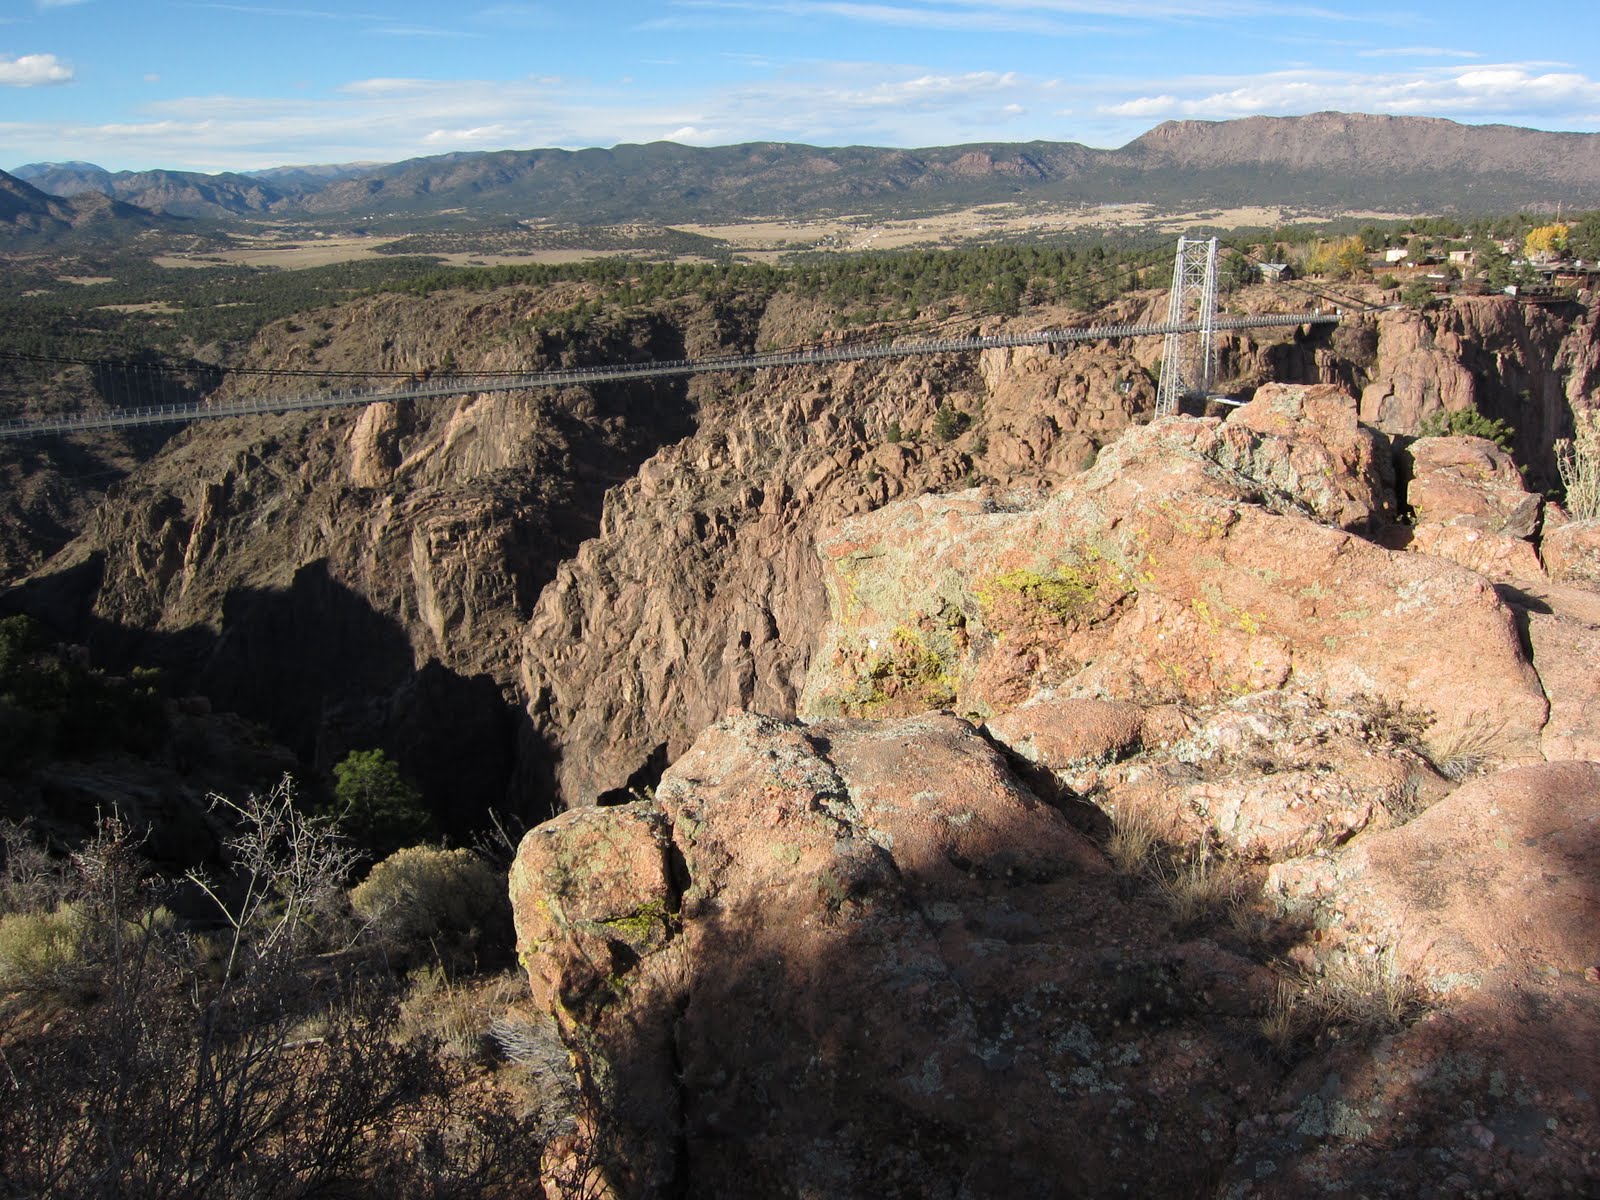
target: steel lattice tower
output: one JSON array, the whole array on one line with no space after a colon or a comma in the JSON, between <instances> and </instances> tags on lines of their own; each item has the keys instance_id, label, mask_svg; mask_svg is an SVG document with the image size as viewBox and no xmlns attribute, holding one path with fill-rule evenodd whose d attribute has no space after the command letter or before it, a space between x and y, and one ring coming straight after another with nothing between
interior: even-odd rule
<instances>
[{"instance_id":1,"label":"steel lattice tower","mask_svg":"<svg viewBox=\"0 0 1600 1200\"><path fill-rule=\"evenodd\" d=\"M1176 253L1167 321L1168 326L1192 324L1198 327L1193 335L1181 332L1166 332L1155 417L1177 414L1180 400L1209 393L1214 369L1214 328L1216 317L1216 237L1205 241L1180 238Z\"/></svg>"}]
</instances>

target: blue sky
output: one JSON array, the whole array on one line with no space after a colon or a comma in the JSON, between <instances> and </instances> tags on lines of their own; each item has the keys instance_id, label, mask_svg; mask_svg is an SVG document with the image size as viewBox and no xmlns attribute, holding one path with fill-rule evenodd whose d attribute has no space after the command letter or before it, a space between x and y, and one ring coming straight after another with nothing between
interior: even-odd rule
<instances>
[{"instance_id":1,"label":"blue sky","mask_svg":"<svg viewBox=\"0 0 1600 1200\"><path fill-rule=\"evenodd\" d=\"M1246 0L759 0L567 0L563 3L271 0L0 0L0 166L81 158L114 169L246 170L284 164L395 160L447 151L599 146L664 139L703 145L759 140L912 146L1042 138L1116 147L1163 120L1340 110L1413 114L1581 131L1600 130L1600 40L1589 4L1544 4L1530 11L1470 0L1449 4L1336 0L1308 4Z\"/></svg>"}]
</instances>

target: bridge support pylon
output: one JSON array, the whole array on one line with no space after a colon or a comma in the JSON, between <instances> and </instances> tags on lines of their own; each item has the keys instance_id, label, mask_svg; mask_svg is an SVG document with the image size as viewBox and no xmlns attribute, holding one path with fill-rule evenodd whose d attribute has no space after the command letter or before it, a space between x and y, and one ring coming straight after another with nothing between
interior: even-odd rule
<instances>
[{"instance_id":1,"label":"bridge support pylon","mask_svg":"<svg viewBox=\"0 0 1600 1200\"><path fill-rule=\"evenodd\" d=\"M1215 364L1216 274L1217 238L1207 240L1179 238L1167 319L1168 326L1191 323L1199 326L1194 334L1166 332L1155 414L1157 418L1176 414L1183 398L1206 396L1211 388Z\"/></svg>"}]
</instances>

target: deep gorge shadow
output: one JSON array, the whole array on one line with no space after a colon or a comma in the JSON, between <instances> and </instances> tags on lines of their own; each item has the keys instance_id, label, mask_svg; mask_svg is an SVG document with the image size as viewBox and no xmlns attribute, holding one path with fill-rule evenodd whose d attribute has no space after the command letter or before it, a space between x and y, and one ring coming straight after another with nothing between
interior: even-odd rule
<instances>
[{"instance_id":1,"label":"deep gorge shadow","mask_svg":"<svg viewBox=\"0 0 1600 1200\"><path fill-rule=\"evenodd\" d=\"M527 721L520 705L487 675L465 676L432 659L418 666L409 640L398 619L375 610L367 599L330 577L325 560L301 566L286 589L237 589L226 596L219 630L196 626L173 632L140 629L102 619L92 612L104 564L95 555L58 575L36 578L0 597L0 610L33 615L65 640L86 644L96 665L122 673L140 665L166 671L175 693L207 696L213 707L258 722L293 752L315 781L326 780L334 763L353 749L383 748L420 787L443 832L459 844L482 826L491 807L526 817L530 803L509 793L515 769L520 726Z\"/></svg>"}]
</instances>

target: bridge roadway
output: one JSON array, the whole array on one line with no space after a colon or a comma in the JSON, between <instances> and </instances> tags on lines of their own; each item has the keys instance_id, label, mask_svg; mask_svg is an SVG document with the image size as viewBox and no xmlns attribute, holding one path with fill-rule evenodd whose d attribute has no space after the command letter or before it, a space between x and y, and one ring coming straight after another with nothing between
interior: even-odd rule
<instances>
[{"instance_id":1,"label":"bridge roadway","mask_svg":"<svg viewBox=\"0 0 1600 1200\"><path fill-rule=\"evenodd\" d=\"M582 385L717 372L753 370L1000 348L1057 344L1199 332L1203 326L1197 321L1138 325L1112 325L1056 329L1028 333L883 344L856 343L753 354L631 364L612 364L510 375L454 375L396 390L356 389L283 397L254 397L61 415L44 418L16 418L0 421L0 440L119 427L179 423L242 416L460 395ZM1303 312L1215 318L1210 327L1216 331L1338 323L1338 315Z\"/></svg>"}]
</instances>

